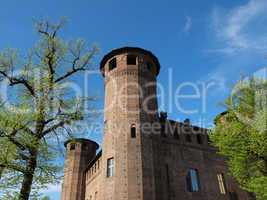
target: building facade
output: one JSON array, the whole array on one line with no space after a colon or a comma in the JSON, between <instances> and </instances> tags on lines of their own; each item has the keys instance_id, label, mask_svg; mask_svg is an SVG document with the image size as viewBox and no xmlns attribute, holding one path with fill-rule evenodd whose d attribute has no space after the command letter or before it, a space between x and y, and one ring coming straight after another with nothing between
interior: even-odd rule
<instances>
[{"instance_id":1,"label":"building facade","mask_svg":"<svg viewBox=\"0 0 267 200\"><path fill-rule=\"evenodd\" d=\"M159 113L157 99L157 76L160 70L160 64L157 58L150 52L141 48L125 47L110 52L101 60L100 69L104 78L105 90L104 130L102 150L96 153L99 146L93 141L86 139L73 139L65 143L66 153L64 172L64 179L62 187L62 200L239 200L247 200L254 199L250 194L240 189L233 178L228 175L228 170L224 159L216 154L216 149L209 144L207 129L191 125L187 118L183 123L169 120L166 113Z\"/></svg>"}]
</instances>

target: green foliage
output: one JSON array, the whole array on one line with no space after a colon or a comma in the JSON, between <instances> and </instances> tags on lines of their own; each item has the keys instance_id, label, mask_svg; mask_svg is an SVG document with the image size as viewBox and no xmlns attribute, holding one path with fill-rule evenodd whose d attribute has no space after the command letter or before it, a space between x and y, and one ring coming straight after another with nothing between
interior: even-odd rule
<instances>
[{"instance_id":1,"label":"green foliage","mask_svg":"<svg viewBox=\"0 0 267 200\"><path fill-rule=\"evenodd\" d=\"M73 41L67 41L59 36L59 32L66 21L61 21L56 24L52 24L46 21L41 21L36 24L37 32L40 38L36 45L31 49L25 59L22 59L17 50L8 49L0 53L0 82L1 86L5 86L1 93L10 95L8 99L0 98L0 191L6 193L6 197L10 199L8 195L12 194L14 199L19 189L21 190L19 198L25 200L34 195L38 197L38 192L41 188L45 188L49 184L56 184L60 179L60 171L61 167L54 162L58 154L58 150L55 146L60 143L62 138L72 137L71 128L79 121L84 120L88 117L84 110L84 106L88 99L77 95L70 86L75 83L71 81L73 76L81 72L84 72L92 67L92 59L97 51L96 47L88 48L85 42L80 39Z\"/></svg>"},{"instance_id":2,"label":"green foliage","mask_svg":"<svg viewBox=\"0 0 267 200\"><path fill-rule=\"evenodd\" d=\"M232 95L226 100L227 112L216 118L216 126L211 135L211 139L215 146L219 148L219 153L226 157L229 165L230 171L242 188L256 194L258 200L263 200L267 199L267 120L267 82L264 80L258 80L254 78L253 79L240 81L234 89Z\"/></svg>"}]
</instances>

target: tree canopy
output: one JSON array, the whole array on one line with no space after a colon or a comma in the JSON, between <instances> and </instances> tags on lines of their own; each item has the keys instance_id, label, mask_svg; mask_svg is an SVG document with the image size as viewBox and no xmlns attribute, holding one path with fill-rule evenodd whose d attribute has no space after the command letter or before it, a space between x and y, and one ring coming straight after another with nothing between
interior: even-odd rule
<instances>
[{"instance_id":1,"label":"tree canopy","mask_svg":"<svg viewBox=\"0 0 267 200\"><path fill-rule=\"evenodd\" d=\"M87 115L84 108L88 98L76 94L72 87L73 81L72 77L80 72L80 74L93 67L92 63L92 59L97 52L97 48L87 46L84 40L79 39L71 41L66 41L60 35L60 31L65 23L65 19L55 24L47 21L40 21L36 23L36 28L39 38L39 40L26 56L21 56L17 50L9 49L0 52L0 81L1 87L0 112L0 189L9 196L16 196L21 200L27 200L33 194L49 184L58 182L60 169L54 160L58 152L55 147L55 141L60 141L63 135L71 137L70 127L74 126L76 122L86 119Z\"/></svg>"},{"instance_id":2,"label":"tree canopy","mask_svg":"<svg viewBox=\"0 0 267 200\"><path fill-rule=\"evenodd\" d=\"M267 81L262 79L257 79L255 77L249 80L242 80L235 86L231 95L226 101L227 111L220 115L216 119L216 125L211 135L211 139L216 147L219 149L219 153L226 157L231 173L235 178L243 189L256 194L258 200L263 200L267 199L267 120Z\"/></svg>"}]
</instances>

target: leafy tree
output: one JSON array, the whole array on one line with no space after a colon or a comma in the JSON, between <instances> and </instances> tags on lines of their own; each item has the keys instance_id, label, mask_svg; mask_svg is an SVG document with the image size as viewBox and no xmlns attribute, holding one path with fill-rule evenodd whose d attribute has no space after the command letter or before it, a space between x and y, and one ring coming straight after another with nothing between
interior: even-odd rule
<instances>
[{"instance_id":1,"label":"leafy tree","mask_svg":"<svg viewBox=\"0 0 267 200\"><path fill-rule=\"evenodd\" d=\"M226 101L227 111L216 118L216 126L211 135L211 139L216 147L218 147L220 154L224 155L227 159L231 174L233 175L243 189L256 194L258 200L263 200L267 199L267 120L267 81L261 79L253 78L250 80L241 80L235 87L231 96Z\"/></svg>"},{"instance_id":2,"label":"leafy tree","mask_svg":"<svg viewBox=\"0 0 267 200\"><path fill-rule=\"evenodd\" d=\"M71 136L70 128L77 122L85 119L87 116L84 110L84 104L89 100L81 97L75 94L70 86L73 82L73 76L80 72L84 72L92 67L92 60L98 49L95 47L88 48L83 40L67 41L60 37L59 32L66 21L62 20L59 23L55 24L44 21L37 22L36 27L40 40L29 52L25 58L20 57L17 50L8 49L0 53L0 81L3 95L6 88L10 94L8 100L4 98L0 99L0 187L1 191L7 191L7 195L14 194L13 199L25 200L29 199L32 194L49 183L54 183L58 181L59 166L56 165L54 161L57 151L54 147L55 140L59 140L64 136ZM7 84L7 88L3 87Z\"/></svg>"}]
</instances>

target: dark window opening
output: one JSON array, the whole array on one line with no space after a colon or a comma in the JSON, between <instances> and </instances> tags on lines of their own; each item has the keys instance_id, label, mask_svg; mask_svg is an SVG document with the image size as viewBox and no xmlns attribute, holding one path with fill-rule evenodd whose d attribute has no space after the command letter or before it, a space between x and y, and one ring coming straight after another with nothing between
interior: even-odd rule
<instances>
[{"instance_id":1,"label":"dark window opening","mask_svg":"<svg viewBox=\"0 0 267 200\"><path fill-rule=\"evenodd\" d=\"M230 200L238 200L238 196L236 192L229 192L229 196Z\"/></svg>"},{"instance_id":2,"label":"dark window opening","mask_svg":"<svg viewBox=\"0 0 267 200\"><path fill-rule=\"evenodd\" d=\"M200 184L198 172L196 169L190 169L188 173L186 178L187 186L187 191L190 192L198 192L200 189Z\"/></svg>"},{"instance_id":3,"label":"dark window opening","mask_svg":"<svg viewBox=\"0 0 267 200\"><path fill-rule=\"evenodd\" d=\"M136 62L137 56L133 55L128 55L127 58L127 65L136 65Z\"/></svg>"},{"instance_id":4,"label":"dark window opening","mask_svg":"<svg viewBox=\"0 0 267 200\"><path fill-rule=\"evenodd\" d=\"M116 58L113 58L109 63L109 71L110 71L116 68L117 66L117 62Z\"/></svg>"},{"instance_id":5,"label":"dark window opening","mask_svg":"<svg viewBox=\"0 0 267 200\"><path fill-rule=\"evenodd\" d=\"M178 140L180 139L179 133L177 129L175 129L174 134L174 138Z\"/></svg>"},{"instance_id":6,"label":"dark window opening","mask_svg":"<svg viewBox=\"0 0 267 200\"><path fill-rule=\"evenodd\" d=\"M191 139L191 135L190 134L186 134L186 142L191 142L192 140Z\"/></svg>"},{"instance_id":7,"label":"dark window opening","mask_svg":"<svg viewBox=\"0 0 267 200\"><path fill-rule=\"evenodd\" d=\"M147 67L148 71L152 71L152 66L153 66L151 62L147 62Z\"/></svg>"},{"instance_id":8,"label":"dark window opening","mask_svg":"<svg viewBox=\"0 0 267 200\"><path fill-rule=\"evenodd\" d=\"M75 150L75 144L71 144L70 146L70 150Z\"/></svg>"},{"instance_id":9,"label":"dark window opening","mask_svg":"<svg viewBox=\"0 0 267 200\"><path fill-rule=\"evenodd\" d=\"M136 127L133 125L131 128L131 138L136 138Z\"/></svg>"},{"instance_id":10,"label":"dark window opening","mask_svg":"<svg viewBox=\"0 0 267 200\"><path fill-rule=\"evenodd\" d=\"M202 138L201 134L197 134L197 143L199 144L203 144Z\"/></svg>"}]
</instances>

